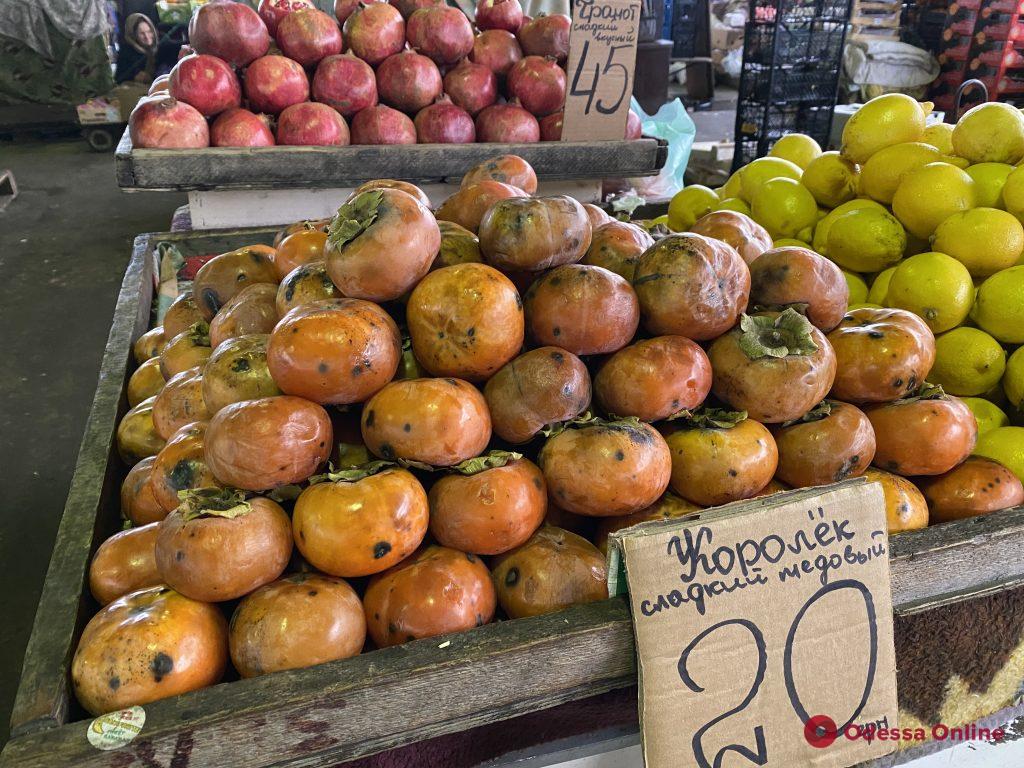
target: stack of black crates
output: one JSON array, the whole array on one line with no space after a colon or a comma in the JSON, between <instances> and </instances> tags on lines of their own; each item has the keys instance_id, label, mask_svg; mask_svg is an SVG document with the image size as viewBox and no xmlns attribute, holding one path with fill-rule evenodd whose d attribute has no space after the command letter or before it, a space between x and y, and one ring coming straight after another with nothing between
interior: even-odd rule
<instances>
[{"instance_id":1,"label":"stack of black crates","mask_svg":"<svg viewBox=\"0 0 1024 768\"><path fill-rule=\"evenodd\" d=\"M824 147L827 143L838 92L842 56L852 0L751 0L748 22L745 29L744 48L735 131L734 170L767 153L783 134L796 132L810 135Z\"/></svg>"}]
</instances>

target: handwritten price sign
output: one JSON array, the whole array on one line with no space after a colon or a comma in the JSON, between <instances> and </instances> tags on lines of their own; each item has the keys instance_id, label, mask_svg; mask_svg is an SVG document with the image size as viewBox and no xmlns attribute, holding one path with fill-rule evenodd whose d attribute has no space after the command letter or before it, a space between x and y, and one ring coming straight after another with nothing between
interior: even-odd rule
<instances>
[{"instance_id":1,"label":"handwritten price sign","mask_svg":"<svg viewBox=\"0 0 1024 768\"><path fill-rule=\"evenodd\" d=\"M640 711L647 768L740 768L747 766L843 768L893 751L893 743L857 736L877 727L896 728L897 710L888 545L882 489L877 485L860 482L708 510L695 520L654 523L615 535L612 543L624 559L636 634L641 683Z\"/></svg>"},{"instance_id":2,"label":"handwritten price sign","mask_svg":"<svg viewBox=\"0 0 1024 768\"><path fill-rule=\"evenodd\" d=\"M577 0L574 9L567 66L568 80L562 135L562 141L623 140L633 83L641 5L641 0Z\"/></svg>"}]
</instances>

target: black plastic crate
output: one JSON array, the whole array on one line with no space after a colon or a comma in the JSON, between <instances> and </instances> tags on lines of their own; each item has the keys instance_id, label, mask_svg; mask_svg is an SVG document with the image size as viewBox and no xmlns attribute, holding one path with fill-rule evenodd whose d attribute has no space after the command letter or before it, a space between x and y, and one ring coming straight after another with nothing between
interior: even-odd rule
<instances>
[{"instance_id":1,"label":"black plastic crate","mask_svg":"<svg viewBox=\"0 0 1024 768\"><path fill-rule=\"evenodd\" d=\"M744 63L767 66L786 64L801 65L828 66L841 60L846 28L844 24L829 21L815 20L783 25L748 23L745 28L744 45Z\"/></svg>"},{"instance_id":2,"label":"black plastic crate","mask_svg":"<svg viewBox=\"0 0 1024 768\"><path fill-rule=\"evenodd\" d=\"M680 0L672 4L672 20L673 58L691 58L703 55L698 49L697 42L700 35L702 25L708 25L710 20L700 18L701 13L707 14L707 3L696 0Z\"/></svg>"},{"instance_id":3,"label":"black plastic crate","mask_svg":"<svg viewBox=\"0 0 1024 768\"><path fill-rule=\"evenodd\" d=\"M759 157L766 155L777 140L787 133L798 132L807 134L823 145L827 144L835 101L834 93L830 99L814 103L779 105L769 105L755 101L742 101L738 103L733 166L733 171Z\"/></svg>"},{"instance_id":4,"label":"black plastic crate","mask_svg":"<svg viewBox=\"0 0 1024 768\"><path fill-rule=\"evenodd\" d=\"M808 103L816 104L835 100L835 74L823 68L788 68L765 66L767 67L752 67L744 72L741 80L739 98L744 101L753 101L777 106Z\"/></svg>"}]
</instances>

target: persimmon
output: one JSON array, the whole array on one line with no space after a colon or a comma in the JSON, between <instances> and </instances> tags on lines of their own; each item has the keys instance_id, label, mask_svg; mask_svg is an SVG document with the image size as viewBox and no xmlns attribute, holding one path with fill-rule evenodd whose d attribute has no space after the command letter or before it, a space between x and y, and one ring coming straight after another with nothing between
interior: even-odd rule
<instances>
[{"instance_id":1,"label":"persimmon","mask_svg":"<svg viewBox=\"0 0 1024 768\"><path fill-rule=\"evenodd\" d=\"M744 261L750 265L764 253L773 248L773 240L765 228L743 213L728 210L712 211L699 218L689 230L689 232L725 242L736 250Z\"/></svg>"},{"instance_id":2,"label":"persimmon","mask_svg":"<svg viewBox=\"0 0 1024 768\"><path fill-rule=\"evenodd\" d=\"M274 259L274 266L278 279L282 280L296 268L310 263L324 260L324 250L327 239L327 233L319 229L304 229L286 236L278 245Z\"/></svg>"},{"instance_id":3,"label":"persimmon","mask_svg":"<svg viewBox=\"0 0 1024 768\"><path fill-rule=\"evenodd\" d=\"M750 288L750 273L747 265L732 246L720 241L689 233L665 236L642 255L636 266L633 285L638 297L644 326L651 333L657 335L681 335L697 341L717 338L733 326L747 307Z\"/></svg>"},{"instance_id":4,"label":"persimmon","mask_svg":"<svg viewBox=\"0 0 1024 768\"><path fill-rule=\"evenodd\" d=\"M482 263L483 259L479 246L479 239L473 232L454 222L439 220L438 224L441 235L441 243L439 251L431 266L432 270L464 263Z\"/></svg>"},{"instance_id":5,"label":"persimmon","mask_svg":"<svg viewBox=\"0 0 1024 768\"><path fill-rule=\"evenodd\" d=\"M141 527L131 528L117 533L107 539L99 546L90 563L89 572L89 584L90 592L100 605L105 605L128 593L163 584L155 562L155 545L158 523L154 522Z\"/></svg>"},{"instance_id":6,"label":"persimmon","mask_svg":"<svg viewBox=\"0 0 1024 768\"><path fill-rule=\"evenodd\" d=\"M342 206L332 222L324 252L329 275L343 296L380 302L396 299L406 293L428 272L440 246L440 233L436 220L427 207L407 193L391 188L382 188L361 193Z\"/></svg>"},{"instance_id":7,"label":"persimmon","mask_svg":"<svg viewBox=\"0 0 1024 768\"><path fill-rule=\"evenodd\" d=\"M531 439L542 429L555 423L575 419L589 407L591 398L591 380L586 367L577 356L560 347L544 346L527 352L515 358L495 374L485 385L484 394L492 419L494 432L502 439L514 444L523 443Z\"/></svg>"},{"instance_id":8,"label":"persimmon","mask_svg":"<svg viewBox=\"0 0 1024 768\"><path fill-rule=\"evenodd\" d=\"M412 292L407 305L406 318L414 354L425 369L435 376L453 376L472 381L484 381L521 351L524 337L523 302L511 281L495 269L484 264L461 264L436 270L424 277Z\"/></svg>"},{"instance_id":9,"label":"persimmon","mask_svg":"<svg viewBox=\"0 0 1024 768\"><path fill-rule=\"evenodd\" d=\"M589 248L592 237L590 220L583 206L568 195L541 198L512 198L498 201L484 215L479 228L480 247L486 262L502 271L523 270L532 272L580 261Z\"/></svg>"},{"instance_id":10,"label":"persimmon","mask_svg":"<svg viewBox=\"0 0 1024 768\"><path fill-rule=\"evenodd\" d=\"M209 327L207 323L201 322L193 325L170 340L160 352L160 365L161 371L168 380L172 377L182 372L198 366L202 366L211 355L213 350L210 345Z\"/></svg>"},{"instance_id":11,"label":"persimmon","mask_svg":"<svg viewBox=\"0 0 1024 768\"><path fill-rule=\"evenodd\" d=\"M166 587L158 586L129 593L101 609L87 624L80 639L71 664L71 682L78 702L93 716L135 705L139 705L207 687L220 681L227 666L228 648L226 621L216 606L190 599Z\"/></svg>"},{"instance_id":12,"label":"persimmon","mask_svg":"<svg viewBox=\"0 0 1024 768\"><path fill-rule=\"evenodd\" d=\"M141 335L133 344L133 355L136 362L140 365L150 359L158 357L160 353L170 338L165 332L163 326L157 326Z\"/></svg>"},{"instance_id":13,"label":"persimmon","mask_svg":"<svg viewBox=\"0 0 1024 768\"><path fill-rule=\"evenodd\" d=\"M791 305L802 311L814 326L826 333L839 325L845 315L849 298L848 286L841 270L837 265L809 249L800 247L781 247L764 252L750 265L751 281L750 302L756 305L783 308Z\"/></svg>"},{"instance_id":14,"label":"persimmon","mask_svg":"<svg viewBox=\"0 0 1024 768\"><path fill-rule=\"evenodd\" d=\"M865 471L864 476L872 481L880 483L883 491L886 510L887 526L889 534L924 528L929 524L929 510L925 498L917 487L909 479L871 467Z\"/></svg>"},{"instance_id":15,"label":"persimmon","mask_svg":"<svg viewBox=\"0 0 1024 768\"><path fill-rule=\"evenodd\" d=\"M571 512L599 517L629 514L651 506L668 488L672 467L671 453L661 434L649 425L634 419L607 421L591 417L566 424L564 429L548 438L538 456L538 463L544 475L551 498L560 506Z\"/></svg>"},{"instance_id":16,"label":"persimmon","mask_svg":"<svg viewBox=\"0 0 1024 768\"><path fill-rule=\"evenodd\" d=\"M282 317L289 311L297 306L325 299L342 298L340 293L327 273L325 261L317 261L301 265L285 276L279 286L275 300L278 316Z\"/></svg>"},{"instance_id":17,"label":"persimmon","mask_svg":"<svg viewBox=\"0 0 1024 768\"><path fill-rule=\"evenodd\" d=\"M117 449L122 461L131 466L145 458L156 455L166 442L157 431L153 419L153 408L156 398L155 396L142 401L130 409L122 418L118 425L116 436Z\"/></svg>"},{"instance_id":18,"label":"persimmon","mask_svg":"<svg viewBox=\"0 0 1024 768\"><path fill-rule=\"evenodd\" d=\"M972 517L1018 506L1024 503L1024 487L1015 474L1002 464L990 459L972 456L946 473L936 476L917 479L916 483L927 501L931 523L938 523Z\"/></svg>"},{"instance_id":19,"label":"persimmon","mask_svg":"<svg viewBox=\"0 0 1024 768\"><path fill-rule=\"evenodd\" d=\"M164 315L162 323L166 338L170 339L197 323L207 320L200 310L191 289L183 290L172 302Z\"/></svg>"},{"instance_id":20,"label":"persimmon","mask_svg":"<svg viewBox=\"0 0 1024 768\"><path fill-rule=\"evenodd\" d=\"M345 580L317 573L299 573L290 575L259 588L244 598L234 612L230 623L229 638L230 655L235 668L246 678L283 670L302 668L357 655L361 651L366 639L366 623L362 603L353 588Z\"/></svg>"},{"instance_id":21,"label":"persimmon","mask_svg":"<svg viewBox=\"0 0 1024 768\"><path fill-rule=\"evenodd\" d=\"M133 372L128 382L126 392L129 406L133 407L143 400L158 394L167 381L161 371L159 357L154 357L146 360Z\"/></svg>"},{"instance_id":22,"label":"persimmon","mask_svg":"<svg viewBox=\"0 0 1024 768\"><path fill-rule=\"evenodd\" d=\"M386 647L418 639L467 630L492 621L496 606L495 590L486 567L475 555L440 546L431 545L388 570L372 578L363 597L369 635L378 647Z\"/></svg>"},{"instance_id":23,"label":"persimmon","mask_svg":"<svg viewBox=\"0 0 1024 768\"><path fill-rule=\"evenodd\" d=\"M836 357L826 337L803 316L791 308L779 313L772 312L755 315L743 315L739 326L715 340L707 352L713 371L712 392L721 400L736 410L745 410L751 418L764 423L779 423L800 418L824 398L831 388L836 374Z\"/></svg>"},{"instance_id":24,"label":"persimmon","mask_svg":"<svg viewBox=\"0 0 1024 768\"><path fill-rule=\"evenodd\" d=\"M633 280L637 263L644 252L654 245L654 240L647 231L638 225L609 219L607 223L601 225L594 229L590 247L582 260L583 264L605 268L619 275L629 282Z\"/></svg>"},{"instance_id":25,"label":"persimmon","mask_svg":"<svg viewBox=\"0 0 1024 768\"><path fill-rule=\"evenodd\" d=\"M279 281L272 257L272 249L256 246L249 246L216 256L208 261L197 271L192 288L196 304L204 320L209 322L227 302L245 288L254 283L271 283L276 285Z\"/></svg>"},{"instance_id":26,"label":"persimmon","mask_svg":"<svg viewBox=\"0 0 1024 768\"><path fill-rule=\"evenodd\" d=\"M664 420L681 411L695 409L705 400L711 388L712 376L711 364L704 350L694 342L680 336L662 336L639 341L618 351L602 365L594 379L594 392L597 403L607 413L622 416L632 416L648 422Z\"/></svg>"},{"instance_id":27,"label":"persimmon","mask_svg":"<svg viewBox=\"0 0 1024 768\"><path fill-rule=\"evenodd\" d=\"M828 337L837 357L836 377L831 394L833 398L856 403L873 403L893 401L915 392L925 381L935 361L935 341L933 333L922 319L904 310L864 307L850 310Z\"/></svg>"},{"instance_id":28,"label":"persimmon","mask_svg":"<svg viewBox=\"0 0 1024 768\"><path fill-rule=\"evenodd\" d=\"M305 489L296 501L292 523L295 542L303 557L317 569L334 576L355 577L378 573L398 563L415 551L427 533L429 510L427 495L419 481L407 470L377 462L327 474L322 482L318 482Z\"/></svg>"},{"instance_id":29,"label":"persimmon","mask_svg":"<svg viewBox=\"0 0 1024 768\"><path fill-rule=\"evenodd\" d=\"M773 430L779 456L777 476L792 487L805 487L822 485L861 475L871 463L875 454L875 440L874 431L866 415L855 406L838 401L825 400L794 423L785 423Z\"/></svg>"},{"instance_id":30,"label":"persimmon","mask_svg":"<svg viewBox=\"0 0 1024 768\"><path fill-rule=\"evenodd\" d=\"M297 397L283 395L229 404L213 416L208 426L205 441L205 457L207 465L222 484L255 491L267 490L308 479L331 453L332 431L329 416L321 406Z\"/></svg>"},{"instance_id":31,"label":"persimmon","mask_svg":"<svg viewBox=\"0 0 1024 768\"><path fill-rule=\"evenodd\" d=\"M687 419L674 422L673 429L665 438L671 452L671 490L688 501L706 506L715 506L756 496L773 479L778 463L778 451L774 438L765 426L744 414L713 409L703 409Z\"/></svg>"},{"instance_id":32,"label":"persimmon","mask_svg":"<svg viewBox=\"0 0 1024 768\"><path fill-rule=\"evenodd\" d=\"M365 401L394 377L401 354L401 336L392 318L374 303L356 299L328 299L302 305L290 311L278 324L270 336L267 348L267 362L270 373L278 387L287 394L296 395L321 404L347 404Z\"/></svg>"},{"instance_id":33,"label":"persimmon","mask_svg":"<svg viewBox=\"0 0 1024 768\"><path fill-rule=\"evenodd\" d=\"M705 508L681 498L670 492L663 496L651 506L632 514L600 519L596 533L595 544L603 553L607 553L608 537L614 532L646 522L684 517Z\"/></svg>"},{"instance_id":34,"label":"persimmon","mask_svg":"<svg viewBox=\"0 0 1024 768\"><path fill-rule=\"evenodd\" d=\"M156 500L150 480L155 460L155 455L141 460L133 466L121 484L120 493L120 508L122 517L136 526L143 526L163 519L167 513Z\"/></svg>"},{"instance_id":35,"label":"persimmon","mask_svg":"<svg viewBox=\"0 0 1024 768\"><path fill-rule=\"evenodd\" d=\"M281 506L267 498L256 497L246 500L242 492L224 489L203 489L186 494L183 503L160 522L155 547L156 564L163 581L173 589L192 599L215 602L238 598L278 578L288 564L292 550L292 532L290 519Z\"/></svg>"},{"instance_id":36,"label":"persimmon","mask_svg":"<svg viewBox=\"0 0 1024 768\"><path fill-rule=\"evenodd\" d=\"M575 534L546 524L520 547L495 558L491 573L501 607L510 618L522 618L550 613L575 605L608 599L605 556L590 542Z\"/></svg>"},{"instance_id":37,"label":"persimmon","mask_svg":"<svg viewBox=\"0 0 1024 768\"><path fill-rule=\"evenodd\" d=\"M480 163L465 173L461 182L461 187L466 187L484 180L490 180L512 185L521 189L528 195L534 195L537 190L537 177L534 170L527 161L517 155L502 155Z\"/></svg>"},{"instance_id":38,"label":"persimmon","mask_svg":"<svg viewBox=\"0 0 1024 768\"><path fill-rule=\"evenodd\" d=\"M591 222L592 230L596 230L597 228L615 220L603 209L598 205L591 203L584 203L583 205Z\"/></svg>"},{"instance_id":39,"label":"persimmon","mask_svg":"<svg viewBox=\"0 0 1024 768\"><path fill-rule=\"evenodd\" d=\"M475 234L478 232L483 217L492 206L500 200L515 198L523 198L527 196L524 191L512 185L491 180L483 180L468 186L464 186L447 198L438 208L435 215L439 221L452 222Z\"/></svg>"},{"instance_id":40,"label":"persimmon","mask_svg":"<svg viewBox=\"0 0 1024 768\"><path fill-rule=\"evenodd\" d=\"M209 416L203 397L203 367L194 367L171 377L154 399L152 417L157 434L166 441L181 427L192 422L208 420Z\"/></svg>"},{"instance_id":41,"label":"persimmon","mask_svg":"<svg viewBox=\"0 0 1024 768\"><path fill-rule=\"evenodd\" d=\"M976 419L966 404L958 398L947 395L938 387L924 385L914 396L891 402L873 405L865 410L874 430L877 444L874 463L886 471L905 476L942 474L954 468L970 455L974 448L978 432Z\"/></svg>"},{"instance_id":42,"label":"persimmon","mask_svg":"<svg viewBox=\"0 0 1024 768\"><path fill-rule=\"evenodd\" d=\"M269 336L265 334L250 334L230 339L218 346L203 368L202 383L202 395L208 414L212 416L224 407L233 403L279 395L281 391L271 377L267 362L267 348Z\"/></svg>"},{"instance_id":43,"label":"persimmon","mask_svg":"<svg viewBox=\"0 0 1024 768\"><path fill-rule=\"evenodd\" d=\"M289 225L281 230L275 235L274 248L276 249L285 238L294 233L309 230L316 230L326 232L329 226L331 219L308 220L303 220Z\"/></svg>"},{"instance_id":44,"label":"persimmon","mask_svg":"<svg viewBox=\"0 0 1024 768\"><path fill-rule=\"evenodd\" d=\"M452 378L437 379L418 379L394 381L383 388L364 405L362 416L362 432L365 444L373 454L387 460L402 459L421 462L435 466L451 466L478 455L486 448L491 436L491 422L486 402L480 392L468 382Z\"/></svg>"},{"instance_id":45,"label":"persimmon","mask_svg":"<svg viewBox=\"0 0 1024 768\"><path fill-rule=\"evenodd\" d=\"M206 423L196 422L183 426L175 432L155 458L151 474L150 484L153 495L159 505L168 514L180 505L179 492L195 489L215 487L220 485L205 462L205 445Z\"/></svg>"},{"instance_id":46,"label":"persimmon","mask_svg":"<svg viewBox=\"0 0 1024 768\"><path fill-rule=\"evenodd\" d=\"M413 197L424 206L428 209L432 208L431 201L424 191L419 187L409 182L400 180L388 179L378 179L366 182L355 189L346 202L349 202L358 195L364 192L381 189L395 189L406 193Z\"/></svg>"},{"instance_id":47,"label":"persimmon","mask_svg":"<svg viewBox=\"0 0 1024 768\"><path fill-rule=\"evenodd\" d=\"M243 335L258 334L268 334L273 330L279 319L276 303L278 289L277 285L266 283L255 283L242 290L222 307L210 323L210 347L215 350L226 341Z\"/></svg>"}]
</instances>

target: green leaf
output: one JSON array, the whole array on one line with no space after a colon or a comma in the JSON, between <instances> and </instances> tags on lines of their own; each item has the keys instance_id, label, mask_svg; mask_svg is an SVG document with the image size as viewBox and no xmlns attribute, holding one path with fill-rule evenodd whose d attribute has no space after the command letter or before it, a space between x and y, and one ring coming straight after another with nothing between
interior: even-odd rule
<instances>
[{"instance_id":1,"label":"green leaf","mask_svg":"<svg viewBox=\"0 0 1024 768\"><path fill-rule=\"evenodd\" d=\"M230 488L197 488L177 492L180 503L178 508L182 518L185 522L202 517L218 517L230 519L246 514L251 510L251 506L246 500L246 493L242 490Z\"/></svg>"},{"instance_id":2,"label":"green leaf","mask_svg":"<svg viewBox=\"0 0 1024 768\"><path fill-rule=\"evenodd\" d=\"M209 324L204 321L199 321L189 326L188 331L190 340L197 346L211 346L210 335L210 329Z\"/></svg>"},{"instance_id":3,"label":"green leaf","mask_svg":"<svg viewBox=\"0 0 1024 768\"><path fill-rule=\"evenodd\" d=\"M349 202L341 206L329 227L328 234L328 241L335 249L340 251L349 243L356 239L373 224L377 217L384 196L383 191L378 189L365 192L359 194Z\"/></svg>"},{"instance_id":4,"label":"green leaf","mask_svg":"<svg viewBox=\"0 0 1024 768\"><path fill-rule=\"evenodd\" d=\"M331 465L328 472L311 477L309 481L311 485L327 482L355 482L366 478L385 470L396 466L395 462L376 460L354 467L336 470Z\"/></svg>"},{"instance_id":5,"label":"green leaf","mask_svg":"<svg viewBox=\"0 0 1024 768\"><path fill-rule=\"evenodd\" d=\"M908 403L921 400L947 400L948 396L940 385L933 384L925 382L913 395L898 401L900 403Z\"/></svg>"},{"instance_id":6,"label":"green leaf","mask_svg":"<svg viewBox=\"0 0 1024 768\"><path fill-rule=\"evenodd\" d=\"M679 417L683 424L689 428L698 429L731 429L746 419L747 411L732 411L720 408L704 407L695 411L687 417Z\"/></svg>"},{"instance_id":7,"label":"green leaf","mask_svg":"<svg viewBox=\"0 0 1024 768\"><path fill-rule=\"evenodd\" d=\"M791 356L810 355L817 351L818 347L813 338L813 327L806 317L790 307L774 317L767 315L749 315L745 314L741 315L739 346L749 359L755 360L767 357L780 358Z\"/></svg>"},{"instance_id":8,"label":"green leaf","mask_svg":"<svg viewBox=\"0 0 1024 768\"><path fill-rule=\"evenodd\" d=\"M822 401L801 417L785 421L781 425L783 428L802 423L812 423L823 419L830 415L833 407L832 402L826 399Z\"/></svg>"},{"instance_id":9,"label":"green leaf","mask_svg":"<svg viewBox=\"0 0 1024 768\"><path fill-rule=\"evenodd\" d=\"M501 467L523 458L521 453L497 450L493 450L484 455L464 461L452 467L452 471L469 476L489 469Z\"/></svg>"},{"instance_id":10,"label":"green leaf","mask_svg":"<svg viewBox=\"0 0 1024 768\"><path fill-rule=\"evenodd\" d=\"M277 488L266 494L267 498L279 503L293 501L299 497L304 489L301 485L295 484L287 484Z\"/></svg>"}]
</instances>

